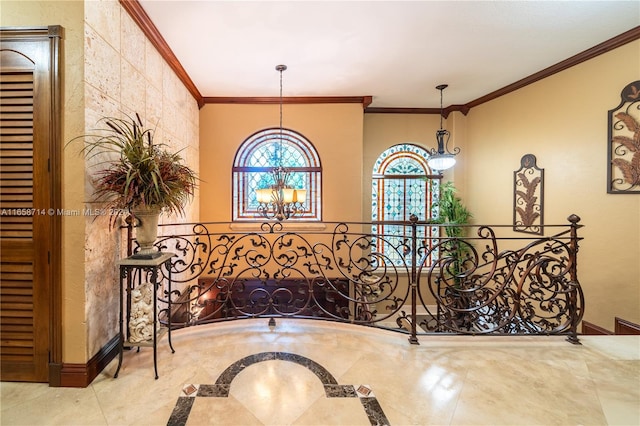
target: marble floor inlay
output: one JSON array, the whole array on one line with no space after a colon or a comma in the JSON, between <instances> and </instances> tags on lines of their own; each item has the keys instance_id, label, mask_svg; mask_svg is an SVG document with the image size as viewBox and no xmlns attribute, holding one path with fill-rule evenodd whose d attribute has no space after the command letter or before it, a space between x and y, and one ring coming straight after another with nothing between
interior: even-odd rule
<instances>
[{"instance_id":1,"label":"marble floor inlay","mask_svg":"<svg viewBox=\"0 0 640 426\"><path fill-rule=\"evenodd\" d=\"M228 397L230 388L234 378L246 368L261 362L273 360L281 360L293 362L305 367L314 373L324 386L326 398L343 398L348 397L359 398L371 425L390 425L384 413L371 388L367 385L340 385L331 373L320 364L304 356L285 352L264 352L247 356L229 366L218 378L215 384L188 384L184 386L172 413L167 423L168 426L182 426L187 424L190 412L194 402L193 397Z\"/></svg>"},{"instance_id":2,"label":"marble floor inlay","mask_svg":"<svg viewBox=\"0 0 640 426\"><path fill-rule=\"evenodd\" d=\"M175 353L171 353L167 340L160 341L157 352L159 379L154 380L153 348L125 352L122 367L117 379L113 378L118 362L114 358L87 388L55 388L46 384L0 382L0 425L5 426L107 426L183 424L187 426L365 426L388 423L395 426L460 425L548 426L553 425L640 425L640 336L579 336L583 345L572 345L562 336L430 336L421 338L419 346L410 344L405 335L369 327L300 319L281 319L274 328L269 328L267 319L252 319L184 328L171 333Z\"/></svg>"}]
</instances>

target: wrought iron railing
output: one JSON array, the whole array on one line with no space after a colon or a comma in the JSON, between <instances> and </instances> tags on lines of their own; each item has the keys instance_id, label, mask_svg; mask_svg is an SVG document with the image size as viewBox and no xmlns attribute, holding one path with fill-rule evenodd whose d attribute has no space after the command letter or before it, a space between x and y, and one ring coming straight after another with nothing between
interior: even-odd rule
<instances>
[{"instance_id":1,"label":"wrought iron railing","mask_svg":"<svg viewBox=\"0 0 640 426\"><path fill-rule=\"evenodd\" d=\"M165 320L170 311L172 326L177 328L232 319L266 317L272 324L277 317L316 318L391 329L408 334L411 343L418 343L418 336L435 333L474 334L564 334L571 343L578 343L577 327L583 315L584 298L577 276L577 265L579 216L571 215L566 225L545 225L545 231L553 234L541 237L514 233L511 226L465 226L465 238L419 237L419 227L431 227L431 235L445 235L445 228L452 225L417 221L393 222L394 229L405 229L405 236L371 234L372 223L322 223L324 229L292 232L281 223L263 223L257 231L234 231L231 223L206 223L161 225L156 246L161 250L175 253L172 269L172 293L162 292ZM129 254L136 249L130 226L128 232ZM294 223L300 230L305 224Z\"/></svg>"}]
</instances>

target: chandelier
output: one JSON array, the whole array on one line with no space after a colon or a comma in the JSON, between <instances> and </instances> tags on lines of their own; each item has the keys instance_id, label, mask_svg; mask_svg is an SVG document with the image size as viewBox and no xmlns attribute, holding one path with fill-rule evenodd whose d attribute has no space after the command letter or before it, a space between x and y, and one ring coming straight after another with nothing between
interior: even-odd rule
<instances>
[{"instance_id":1,"label":"chandelier","mask_svg":"<svg viewBox=\"0 0 640 426\"><path fill-rule=\"evenodd\" d=\"M431 169L440 171L448 169L454 166L456 162L455 156L460 152L460 148L456 147L453 152L449 151L448 143L451 133L443 128L443 90L449 86L445 84L442 84L435 87L440 91L440 129L436 132L437 146L437 150L433 147L430 152L430 157L426 160Z\"/></svg>"},{"instance_id":2,"label":"chandelier","mask_svg":"<svg viewBox=\"0 0 640 426\"><path fill-rule=\"evenodd\" d=\"M278 156L280 164L271 171L273 183L270 187L256 189L256 197L258 204L258 212L264 217L268 219L274 219L281 221L302 213L305 209L304 203L306 199L306 190L293 188L288 183L290 171L282 165L282 151L283 137L282 112L283 108L282 75L283 71L287 69L287 65L277 65L275 69L280 73L280 137L278 143L279 154Z\"/></svg>"}]
</instances>

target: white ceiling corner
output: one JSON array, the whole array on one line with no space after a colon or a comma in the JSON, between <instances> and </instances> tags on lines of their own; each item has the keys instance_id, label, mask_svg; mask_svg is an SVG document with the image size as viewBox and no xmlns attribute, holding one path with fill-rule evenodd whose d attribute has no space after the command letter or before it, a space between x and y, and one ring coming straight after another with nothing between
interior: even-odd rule
<instances>
[{"instance_id":1,"label":"white ceiling corner","mask_svg":"<svg viewBox=\"0 0 640 426\"><path fill-rule=\"evenodd\" d=\"M640 2L636 1L215 1L138 0L204 97L279 96L279 76L274 67L282 62L289 67L283 76L283 96L373 96L372 107L439 107L439 93L434 87L442 82L450 85L444 93L445 105L467 103L544 69L640 25Z\"/></svg>"}]
</instances>

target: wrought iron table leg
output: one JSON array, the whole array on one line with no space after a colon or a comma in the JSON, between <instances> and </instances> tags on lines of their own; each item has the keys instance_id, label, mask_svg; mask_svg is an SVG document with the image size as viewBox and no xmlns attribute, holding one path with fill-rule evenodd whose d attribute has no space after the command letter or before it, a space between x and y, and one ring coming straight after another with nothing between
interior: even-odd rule
<instances>
[{"instance_id":1,"label":"wrought iron table leg","mask_svg":"<svg viewBox=\"0 0 640 426\"><path fill-rule=\"evenodd\" d=\"M169 259L166 264L167 264L168 276L168 302L167 300L168 306L168 318L167 322L168 326L167 332L168 334L168 340L169 346L172 352L175 353L175 349L173 348L171 336L172 328L171 320L172 316L172 302L171 300L172 296L171 285L172 279L171 264L171 260Z\"/></svg>"},{"instance_id":2,"label":"wrought iron table leg","mask_svg":"<svg viewBox=\"0 0 640 426\"><path fill-rule=\"evenodd\" d=\"M154 343L153 349L154 355L154 365L155 379L157 380L159 378L157 366L157 346L155 342Z\"/></svg>"}]
</instances>

